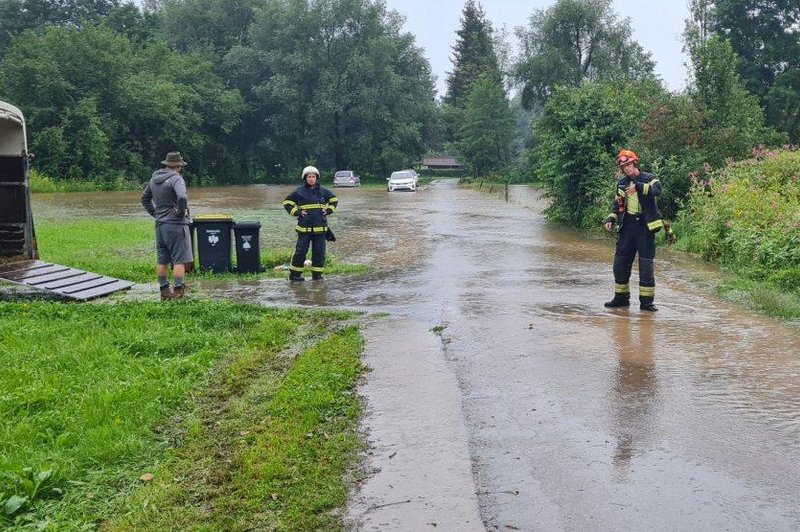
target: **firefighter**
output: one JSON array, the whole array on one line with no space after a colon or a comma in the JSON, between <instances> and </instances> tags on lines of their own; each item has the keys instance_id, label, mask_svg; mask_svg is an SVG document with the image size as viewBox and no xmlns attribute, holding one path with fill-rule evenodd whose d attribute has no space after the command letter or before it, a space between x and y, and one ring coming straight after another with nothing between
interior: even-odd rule
<instances>
[{"instance_id":1,"label":"firefighter","mask_svg":"<svg viewBox=\"0 0 800 532\"><path fill-rule=\"evenodd\" d=\"M330 239L327 216L335 212L338 202L337 197L329 190L320 186L318 169L313 166L308 166L303 169L302 174L303 185L298 187L283 200L283 205L287 212L298 219L296 228L297 236L296 248L289 269L289 282L304 282L303 274L305 258L310 245L312 251L311 266L312 280L323 280L326 248L326 240Z\"/></svg>"},{"instance_id":2,"label":"firefighter","mask_svg":"<svg viewBox=\"0 0 800 532\"><path fill-rule=\"evenodd\" d=\"M656 198L662 193L662 185L654 175L641 171L638 167L639 159L636 153L630 150L624 149L619 152L616 161L624 175L617 183L615 196L609 216L604 220L604 227L609 233L616 224L619 230L619 237L616 247L613 265L615 283L613 299L605 303L605 307L621 307L630 305L630 286L629 282L634 258L637 253L639 258L639 301L641 310L653 312L659 310L654 304L655 288L654 269L655 247L655 234L664 227L662 216L658 208Z\"/></svg>"}]
</instances>

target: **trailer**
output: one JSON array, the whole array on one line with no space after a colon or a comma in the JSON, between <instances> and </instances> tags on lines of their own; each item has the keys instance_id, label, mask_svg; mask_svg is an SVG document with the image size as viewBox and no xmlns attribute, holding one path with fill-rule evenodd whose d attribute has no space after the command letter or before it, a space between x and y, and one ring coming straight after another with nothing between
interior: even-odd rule
<instances>
[{"instance_id":1,"label":"trailer","mask_svg":"<svg viewBox=\"0 0 800 532\"><path fill-rule=\"evenodd\" d=\"M0 100L0 280L52 293L68 299L83 301L130 288L134 283L73 268L41 261L38 251L31 205L28 171L32 156L28 151L25 121L22 112L16 107Z\"/></svg>"}]
</instances>

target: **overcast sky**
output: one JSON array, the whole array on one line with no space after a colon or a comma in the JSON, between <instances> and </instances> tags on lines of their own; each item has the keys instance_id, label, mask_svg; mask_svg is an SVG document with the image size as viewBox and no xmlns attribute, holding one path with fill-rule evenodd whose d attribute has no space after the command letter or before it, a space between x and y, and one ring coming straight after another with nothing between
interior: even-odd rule
<instances>
[{"instance_id":1,"label":"overcast sky","mask_svg":"<svg viewBox=\"0 0 800 532\"><path fill-rule=\"evenodd\" d=\"M686 83L685 57L682 52L681 36L688 13L687 0L613 0L613 9L621 19L629 16L634 39L647 51L651 52L656 65L655 69L671 90L676 91L683 89ZM444 94L446 73L452 69L451 56L465 0L386 0L388 7L401 13L406 19L405 29L416 36L417 45L423 48L437 79L437 87L440 97ZM513 30L519 26L527 26L530 15L536 10L551 6L555 0L486 0L480 2L487 16L496 30L505 26L512 41L512 51L515 55L518 49Z\"/></svg>"}]
</instances>

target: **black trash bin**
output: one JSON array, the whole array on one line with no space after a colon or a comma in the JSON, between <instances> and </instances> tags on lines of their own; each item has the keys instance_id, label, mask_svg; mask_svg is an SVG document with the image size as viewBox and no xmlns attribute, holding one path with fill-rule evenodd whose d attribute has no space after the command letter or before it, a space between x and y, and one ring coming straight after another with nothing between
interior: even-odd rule
<instances>
[{"instance_id":1,"label":"black trash bin","mask_svg":"<svg viewBox=\"0 0 800 532\"><path fill-rule=\"evenodd\" d=\"M231 271L231 230L234 223L231 215L219 214L196 215L193 219L195 227L199 267L199 271L227 272Z\"/></svg>"},{"instance_id":2,"label":"black trash bin","mask_svg":"<svg viewBox=\"0 0 800 532\"><path fill-rule=\"evenodd\" d=\"M260 260L259 231L261 226L260 222L238 222L233 225L236 250L237 270L240 273L257 273L263 271Z\"/></svg>"}]
</instances>

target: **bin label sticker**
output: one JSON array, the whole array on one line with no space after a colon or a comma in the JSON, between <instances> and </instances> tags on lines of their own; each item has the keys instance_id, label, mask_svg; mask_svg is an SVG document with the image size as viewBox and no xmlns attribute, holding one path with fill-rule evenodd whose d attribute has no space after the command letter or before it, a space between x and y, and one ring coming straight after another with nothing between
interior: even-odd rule
<instances>
[{"instance_id":1,"label":"bin label sticker","mask_svg":"<svg viewBox=\"0 0 800 532\"><path fill-rule=\"evenodd\" d=\"M208 230L207 233L207 237L208 241L212 246L216 246L219 242L220 241L219 230Z\"/></svg>"},{"instance_id":2,"label":"bin label sticker","mask_svg":"<svg viewBox=\"0 0 800 532\"><path fill-rule=\"evenodd\" d=\"M249 251L252 247L253 246L249 243L252 239L252 235L241 235L242 245L242 249L246 251Z\"/></svg>"}]
</instances>

